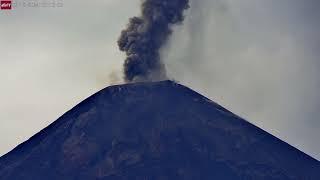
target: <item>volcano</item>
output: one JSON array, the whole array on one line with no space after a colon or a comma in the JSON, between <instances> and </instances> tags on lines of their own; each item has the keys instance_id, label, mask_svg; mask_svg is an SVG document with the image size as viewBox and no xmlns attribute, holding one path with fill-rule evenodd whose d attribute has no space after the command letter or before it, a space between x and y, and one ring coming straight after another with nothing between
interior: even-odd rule
<instances>
[{"instance_id":1,"label":"volcano","mask_svg":"<svg viewBox=\"0 0 320 180\"><path fill-rule=\"evenodd\" d=\"M80 103L49 126L7 154L0 158L0 180L87 180L91 179L102 180L211 180L227 180L320 180L320 162L307 155L246 121L212 101L186 87L171 81L137 83L107 87Z\"/></svg>"}]
</instances>

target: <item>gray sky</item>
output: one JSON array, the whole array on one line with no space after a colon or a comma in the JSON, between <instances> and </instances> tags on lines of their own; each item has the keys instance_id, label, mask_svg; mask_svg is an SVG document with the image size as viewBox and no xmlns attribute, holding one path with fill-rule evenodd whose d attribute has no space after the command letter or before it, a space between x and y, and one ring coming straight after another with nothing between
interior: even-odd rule
<instances>
[{"instance_id":1,"label":"gray sky","mask_svg":"<svg viewBox=\"0 0 320 180\"><path fill-rule=\"evenodd\" d=\"M320 49L319 0L194 0L187 16L185 25L177 27L172 40L163 50L162 56L166 63L169 76L198 91L262 128L320 160L320 146L318 142L320 123L319 118L320 97L316 91L320 86L319 70L320 62L318 54ZM64 113L82 100L104 87L118 82L124 55L118 51L116 42L129 17L139 14L139 0L93 0L87 1L65 0L63 8L20 8L10 11L0 11L1 36L0 49L1 56L0 63L0 124L0 155L5 153L51 123Z\"/></svg>"}]
</instances>

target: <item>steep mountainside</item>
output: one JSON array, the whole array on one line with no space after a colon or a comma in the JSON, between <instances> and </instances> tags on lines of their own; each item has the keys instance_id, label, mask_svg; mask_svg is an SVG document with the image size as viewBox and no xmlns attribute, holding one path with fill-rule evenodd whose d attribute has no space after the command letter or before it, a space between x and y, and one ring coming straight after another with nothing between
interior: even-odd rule
<instances>
[{"instance_id":1,"label":"steep mountainside","mask_svg":"<svg viewBox=\"0 0 320 180\"><path fill-rule=\"evenodd\" d=\"M245 180L320 180L320 163L316 160L242 119L215 103L188 88L170 81L130 84L109 87L97 93L84 101L65 114L52 124L4 156L0 158L0 180L86 180L90 179L105 180L171 180L211 180L215 179L232 180L240 179Z\"/></svg>"}]
</instances>

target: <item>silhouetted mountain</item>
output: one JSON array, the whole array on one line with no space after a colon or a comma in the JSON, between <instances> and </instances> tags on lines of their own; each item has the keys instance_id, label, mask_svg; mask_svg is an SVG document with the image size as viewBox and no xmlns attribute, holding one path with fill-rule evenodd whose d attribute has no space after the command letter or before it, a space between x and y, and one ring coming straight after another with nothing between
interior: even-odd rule
<instances>
[{"instance_id":1,"label":"silhouetted mountain","mask_svg":"<svg viewBox=\"0 0 320 180\"><path fill-rule=\"evenodd\" d=\"M195 92L183 86L170 81L130 84L109 87L99 92L87 99L65 114L55 122L4 156L0 160L0 180L87 180L91 179L104 180L204 180L301 180L320 180L320 163L316 160L242 119L215 103Z\"/></svg>"}]
</instances>

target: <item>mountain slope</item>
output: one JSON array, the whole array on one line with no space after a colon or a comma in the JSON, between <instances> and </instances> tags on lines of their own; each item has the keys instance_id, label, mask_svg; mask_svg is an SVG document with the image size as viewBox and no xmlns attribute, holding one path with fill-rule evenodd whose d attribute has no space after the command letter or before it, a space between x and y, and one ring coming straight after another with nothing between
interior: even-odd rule
<instances>
[{"instance_id":1,"label":"mountain slope","mask_svg":"<svg viewBox=\"0 0 320 180\"><path fill-rule=\"evenodd\" d=\"M193 91L183 86L170 81L130 84L109 87L99 92L87 99L65 114L55 122L4 156L0 158L0 180L55 180L79 180L83 179L116 180L135 179L139 180L186 179L202 180L223 179L229 180L246 179L316 180L320 179L320 163L300 151L240 118L213 102Z\"/></svg>"}]
</instances>

